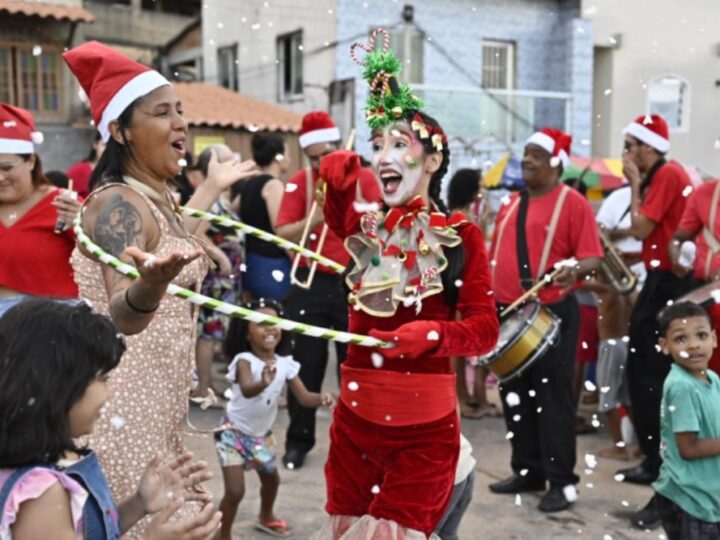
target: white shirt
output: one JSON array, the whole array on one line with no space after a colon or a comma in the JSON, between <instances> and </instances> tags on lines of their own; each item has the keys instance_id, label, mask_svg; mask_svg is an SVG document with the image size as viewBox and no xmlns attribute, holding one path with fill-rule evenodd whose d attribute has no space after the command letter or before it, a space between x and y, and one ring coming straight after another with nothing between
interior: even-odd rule
<instances>
[{"instance_id":1,"label":"white shirt","mask_svg":"<svg viewBox=\"0 0 720 540\"><path fill-rule=\"evenodd\" d=\"M472 447L469 441L460 433L460 448L458 464L456 470L454 485L460 484L462 482L466 479L476 466L476 461L472 455Z\"/></svg>"},{"instance_id":2,"label":"white shirt","mask_svg":"<svg viewBox=\"0 0 720 540\"><path fill-rule=\"evenodd\" d=\"M608 230L629 228L632 224L631 211L626 211L629 207L631 203L631 189L628 185L615 190L609 194L599 209L596 216L596 221ZM614 242L619 251L625 253L638 253L642 251L642 241L632 237L628 237ZM642 262L638 262L630 268L638 276L640 283L644 282L646 271Z\"/></svg>"},{"instance_id":3,"label":"white shirt","mask_svg":"<svg viewBox=\"0 0 720 540\"><path fill-rule=\"evenodd\" d=\"M232 398L227 406L227 416L234 426L243 433L252 436L264 436L271 428L276 418L278 397L282 391L285 382L294 378L298 375L301 365L289 356L276 356L276 369L275 376L269 386L256 396L251 398L244 397L237 381L238 362L249 362L253 381L260 381L265 362L250 352L244 352L237 355L233 360L228 369L227 379L232 383Z\"/></svg>"}]
</instances>

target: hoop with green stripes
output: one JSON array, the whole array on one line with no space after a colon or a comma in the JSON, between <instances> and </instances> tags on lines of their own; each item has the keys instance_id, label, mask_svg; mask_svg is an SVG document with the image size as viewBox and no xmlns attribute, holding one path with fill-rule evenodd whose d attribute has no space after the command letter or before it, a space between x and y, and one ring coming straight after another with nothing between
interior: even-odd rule
<instances>
[{"instance_id":1,"label":"hoop with green stripes","mask_svg":"<svg viewBox=\"0 0 720 540\"><path fill-rule=\"evenodd\" d=\"M167 288L167 294L184 299L194 304L220 312L230 316L244 319L253 322L278 327L283 330L328 340L370 347L387 347L387 343L372 337L329 329L305 324L262 313L217 300L170 283ZM88 237L82 228L80 214L78 214L73 225L73 229L80 244L90 253L103 263L108 265L120 273L133 279L138 279L140 275L137 269L105 251Z\"/></svg>"},{"instance_id":2,"label":"hoop with green stripes","mask_svg":"<svg viewBox=\"0 0 720 540\"><path fill-rule=\"evenodd\" d=\"M338 273L343 273L346 267L330 259L308 249L263 230L235 220L200 210L184 207L180 207L181 212L188 216L204 220L216 225L232 228L236 229L265 241L269 242L283 249L289 250L299 254L310 260L315 261L333 270Z\"/></svg>"}]
</instances>

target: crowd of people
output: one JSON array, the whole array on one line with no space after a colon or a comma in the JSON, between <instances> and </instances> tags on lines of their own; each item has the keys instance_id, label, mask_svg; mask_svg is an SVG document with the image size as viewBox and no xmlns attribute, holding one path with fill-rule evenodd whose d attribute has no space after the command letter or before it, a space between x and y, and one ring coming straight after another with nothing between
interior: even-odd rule
<instances>
[{"instance_id":1,"label":"crowd of people","mask_svg":"<svg viewBox=\"0 0 720 540\"><path fill-rule=\"evenodd\" d=\"M316 408L331 407L330 447L325 468L327 521L314 539L454 539L472 497L476 459L458 417L504 416L511 448L510 476L489 486L495 495L540 491L540 512L564 511L577 501L576 444L579 387L588 375L585 360L596 360L594 379L613 445L599 455L627 461L635 455L620 427L625 414L633 421L641 463L617 472L624 481L653 486L652 498L631 520L641 529L663 527L669 539L720 539L720 386L716 331L720 322L712 285L720 276L719 180L694 187L682 166L666 157L670 147L669 128L660 115L640 115L624 129L623 173L629 184L608 195L596 213L580 187L560 181L571 155L572 137L558 129L542 128L527 139L522 162L524 188L504 198L493 220L479 170L459 169L448 182L447 205L440 186L451 167L449 141L441 125L398 78L400 64L387 47L373 49L360 64L370 89L366 106L372 149L369 165L342 144L340 131L325 111L305 114L299 137L305 163L291 176L285 139L269 132L253 135L251 160L243 161L226 145L211 146L193 160L186 148L188 130L180 102L166 78L96 41L66 51L64 60L88 96L97 134L89 158L66 171L73 188L59 189L43 174L33 116L19 107L0 105L0 539L40 537L52 529L57 538L231 538L234 518L245 493L245 471L257 470L261 485L257 529L273 536L290 536L291 525L273 512L280 481L273 427L286 385L289 420L281 462L287 470L301 469L316 440ZM226 315L167 294L170 283L267 315L374 338L376 347L336 342L339 396L321 392L330 351L324 339ZM219 402L227 409L213 436L225 486L218 512L203 484L211 474L185 450L182 436L189 405L212 406ZM343 274L232 228L186 216L180 204L245 223L295 243L307 240L308 248L347 269ZM122 275L78 243L71 225L78 215L83 232L106 252L139 270L138 280ZM225 357L228 392L213 388L213 361ZM491 403L486 386L499 383L500 404ZM543 334L537 343L520 334L519 325Z\"/></svg>"}]
</instances>

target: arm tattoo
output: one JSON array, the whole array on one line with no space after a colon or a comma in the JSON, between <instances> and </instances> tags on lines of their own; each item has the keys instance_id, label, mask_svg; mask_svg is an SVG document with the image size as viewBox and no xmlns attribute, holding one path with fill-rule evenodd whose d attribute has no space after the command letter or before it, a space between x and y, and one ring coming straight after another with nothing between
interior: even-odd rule
<instances>
[{"instance_id":1,"label":"arm tattoo","mask_svg":"<svg viewBox=\"0 0 720 540\"><path fill-rule=\"evenodd\" d=\"M102 208L96 223L94 232L96 242L114 256L119 256L128 245L137 245L136 240L142 230L142 217L136 208L122 197L122 195L117 194Z\"/></svg>"}]
</instances>

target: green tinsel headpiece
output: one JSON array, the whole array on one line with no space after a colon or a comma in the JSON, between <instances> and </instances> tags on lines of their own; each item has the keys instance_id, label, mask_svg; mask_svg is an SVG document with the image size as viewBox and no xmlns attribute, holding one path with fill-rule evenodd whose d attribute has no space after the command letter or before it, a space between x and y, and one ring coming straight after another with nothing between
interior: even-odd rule
<instances>
[{"instance_id":1,"label":"green tinsel headpiece","mask_svg":"<svg viewBox=\"0 0 720 540\"><path fill-rule=\"evenodd\" d=\"M400 73L401 65L400 61L389 48L389 34L383 29L378 29L372 32L368 45L356 41L351 47L351 55L354 61L363 67L363 77L370 86L370 93L365 106L366 120L371 129L381 129L394 121L406 116L411 111L416 111L421 109L423 105L422 101L413 95L408 85L398 82L397 77ZM382 50L375 50L375 40L378 33L383 35L384 43ZM355 51L355 47L360 47L368 53L362 61L357 58Z\"/></svg>"}]
</instances>

